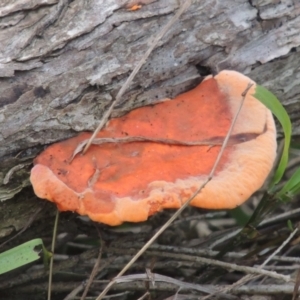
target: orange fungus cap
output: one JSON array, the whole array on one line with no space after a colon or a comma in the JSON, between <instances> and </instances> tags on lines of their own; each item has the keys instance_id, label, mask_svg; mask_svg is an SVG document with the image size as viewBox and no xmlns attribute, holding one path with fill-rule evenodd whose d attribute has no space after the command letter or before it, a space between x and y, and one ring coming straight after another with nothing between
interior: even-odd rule
<instances>
[{"instance_id":1,"label":"orange fungus cap","mask_svg":"<svg viewBox=\"0 0 300 300\"><path fill-rule=\"evenodd\" d=\"M111 225L118 225L125 221L135 222L144 221L151 215L166 208L178 208L189 199L205 179L211 170L236 112L242 100L242 94L250 83L254 84L249 90L227 146L213 178L190 204L197 207L212 209L225 209L234 208L244 202L258 189L262 186L273 165L276 153L276 130L271 112L253 96L255 89L255 83L245 76L234 71L223 71L214 77L209 76L197 87L170 100L154 105L138 108L121 117L110 120L106 127L98 134L97 138L121 138L140 137L141 141L106 143L91 146L84 155L78 153L70 163L72 155L80 142L90 138L91 133L82 133L73 138L51 145L35 159L30 178L35 192L38 197L54 202L60 211L73 211L83 215L88 215L92 220Z\"/></svg>"}]
</instances>

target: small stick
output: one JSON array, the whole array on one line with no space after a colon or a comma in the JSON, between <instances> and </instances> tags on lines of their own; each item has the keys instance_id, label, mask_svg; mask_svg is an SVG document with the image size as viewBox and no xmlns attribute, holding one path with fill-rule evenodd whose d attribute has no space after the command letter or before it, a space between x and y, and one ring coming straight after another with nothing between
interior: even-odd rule
<instances>
[{"instance_id":1,"label":"small stick","mask_svg":"<svg viewBox=\"0 0 300 300\"><path fill-rule=\"evenodd\" d=\"M120 100L126 90L149 56L158 43L165 34L177 20L182 14L191 4L191 0L185 0L184 2L177 12L152 41L151 37L148 43L150 46L141 59L130 75L127 79L125 83L119 91L114 100L109 108L105 113L102 118L98 126L91 137L83 150L84 155L92 143L92 142L98 133L103 127L106 123L112 112L115 106Z\"/></svg>"},{"instance_id":2,"label":"small stick","mask_svg":"<svg viewBox=\"0 0 300 300\"><path fill-rule=\"evenodd\" d=\"M93 283L94 279L96 276L99 270L99 268L101 261L103 251L104 243L101 237L99 229L96 226L100 240L101 245L100 248L98 256L95 264L91 273L88 281L86 285L83 293L80 299L81 300L85 300L87 294L92 283Z\"/></svg>"},{"instance_id":3,"label":"small stick","mask_svg":"<svg viewBox=\"0 0 300 300\"><path fill-rule=\"evenodd\" d=\"M215 137L208 139L200 141L183 141L171 139L159 138L151 138L140 136L127 136L129 137L113 138L109 137L99 138L95 138L91 144L96 145L100 145L108 143L123 143L144 142L159 143L171 145L190 146L209 146L211 147L219 145L221 146L224 140L224 137ZM240 134L232 135L228 141L227 145L234 145L245 142L249 141L256 138L260 134L256 133L247 133L245 134ZM84 140L78 144L76 148L73 152L71 158L68 160L69 164L79 152L80 153L85 146L89 140Z\"/></svg>"},{"instance_id":4,"label":"small stick","mask_svg":"<svg viewBox=\"0 0 300 300\"><path fill-rule=\"evenodd\" d=\"M201 300L205 300L210 298L213 296L215 296L220 293L225 293L239 286L244 285L251 280L255 278L257 278L263 275L268 275L265 273L258 275L249 274L243 277L239 280L233 284L225 288L220 290L216 293L211 294L202 298L201 299ZM265 272L266 270L262 269L288 244L297 232L299 228L296 228L282 244L265 260L263 264L256 268L258 273L257 274L261 271ZM287 277L287 276L279 274L273 272L271 273L278 274L275 276L282 276ZM285 280L285 279L277 277L277 280L278 279L282 279ZM274 278L276 278L276 277L270 276Z\"/></svg>"},{"instance_id":5,"label":"small stick","mask_svg":"<svg viewBox=\"0 0 300 300\"><path fill-rule=\"evenodd\" d=\"M52 240L51 249L52 255L50 259L49 274L48 283L48 287L47 300L51 300L52 281L53 271L54 256L56 239L57 235L58 225L59 215L59 211L57 210L54 224Z\"/></svg>"},{"instance_id":6,"label":"small stick","mask_svg":"<svg viewBox=\"0 0 300 300\"><path fill-rule=\"evenodd\" d=\"M242 100L236 113L232 121L229 129L219 152L215 162L212 168L210 173L206 179L199 187L196 191L172 216L154 235L136 254L126 265L118 274L106 287L102 292L95 300L101 300L107 293L114 284L116 279L117 279L123 275L149 247L165 230L182 212L190 203L196 196L207 184L213 177L217 167L220 161L228 142L239 114L245 101L246 95L249 89L254 85L250 82L245 90L242 94Z\"/></svg>"}]
</instances>

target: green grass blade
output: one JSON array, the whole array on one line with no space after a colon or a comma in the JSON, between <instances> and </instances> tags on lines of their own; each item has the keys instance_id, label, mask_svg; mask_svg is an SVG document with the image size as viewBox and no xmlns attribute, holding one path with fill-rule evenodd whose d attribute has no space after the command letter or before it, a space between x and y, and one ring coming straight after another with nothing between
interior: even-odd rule
<instances>
[{"instance_id":1,"label":"green grass blade","mask_svg":"<svg viewBox=\"0 0 300 300\"><path fill-rule=\"evenodd\" d=\"M39 238L27 242L11 249L4 252L0 254L0 274L2 274L15 269L19 267L37 260L41 257L40 254L45 251L42 240Z\"/></svg>"},{"instance_id":2,"label":"green grass blade","mask_svg":"<svg viewBox=\"0 0 300 300\"><path fill-rule=\"evenodd\" d=\"M281 190L277 193L276 192L276 197L277 197L282 200L282 196L293 196L299 192L300 180L300 169L299 167L285 184Z\"/></svg>"},{"instance_id":3,"label":"green grass blade","mask_svg":"<svg viewBox=\"0 0 300 300\"><path fill-rule=\"evenodd\" d=\"M290 192L292 196L298 195L300 192L300 182L292 188Z\"/></svg>"},{"instance_id":4,"label":"green grass blade","mask_svg":"<svg viewBox=\"0 0 300 300\"><path fill-rule=\"evenodd\" d=\"M282 155L280 161L273 177L270 184L270 190L279 182L283 175L285 171L288 161L289 151L289 147L291 138L292 128L290 119L286 111L276 96L269 91L265 88L261 86L257 85L254 96L256 98L266 106L276 117L280 123L283 129L285 139L284 143L284 147Z\"/></svg>"}]
</instances>

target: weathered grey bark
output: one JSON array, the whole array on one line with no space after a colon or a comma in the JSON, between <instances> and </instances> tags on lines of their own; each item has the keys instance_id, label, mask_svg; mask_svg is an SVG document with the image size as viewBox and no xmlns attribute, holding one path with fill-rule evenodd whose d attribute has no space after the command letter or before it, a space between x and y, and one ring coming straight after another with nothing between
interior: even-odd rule
<instances>
[{"instance_id":1,"label":"weathered grey bark","mask_svg":"<svg viewBox=\"0 0 300 300\"><path fill-rule=\"evenodd\" d=\"M87 1L49 0L7 0L0 3L0 159L0 236L6 236L12 232L12 228L21 229L41 202L35 198L30 190L20 193L23 188L29 185L29 171L32 158L46 145L70 137L81 131L94 129L125 80L149 46L150 40L174 14L180 5L179 0L139 1L134 2L145 2L141 9L130 12L126 7L128 0L91 0ZM201 71L210 70L214 72L227 68L237 70L246 74L275 93L282 101L293 121L295 135L300 133L300 57L298 48L300 44L300 2L290 0L281 1L271 0L205 0L197 0L164 37L136 78L114 112L115 116L138 106L154 102L161 98L172 97L201 81Z\"/></svg>"}]
</instances>

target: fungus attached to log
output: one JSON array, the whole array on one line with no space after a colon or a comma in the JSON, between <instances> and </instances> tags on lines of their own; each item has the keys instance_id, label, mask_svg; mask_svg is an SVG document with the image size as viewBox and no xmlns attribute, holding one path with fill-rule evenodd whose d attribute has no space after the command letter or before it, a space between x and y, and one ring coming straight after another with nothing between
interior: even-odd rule
<instances>
[{"instance_id":1,"label":"fungus attached to log","mask_svg":"<svg viewBox=\"0 0 300 300\"><path fill-rule=\"evenodd\" d=\"M258 189L262 186L273 165L276 152L276 132L273 118L270 111L254 97L255 85L249 78L234 71L223 71L214 77L209 76L196 88L174 98L155 105L138 108L121 117L110 120L106 127L99 133L95 142L84 155L78 154L70 161L79 144L90 138L91 133L82 133L73 138L51 145L35 159L31 175L31 182L37 196L54 202L60 211L73 211L83 215L88 215L92 220L111 225L118 225L125 221L135 222L144 221L151 215L166 208L178 208L189 199L206 178L212 167L219 152L220 148L242 99L242 94L250 82L254 84L248 92L229 141L213 178L197 196L192 200L191 205L198 207L212 209L225 209L234 208L244 202Z\"/></svg>"}]
</instances>

